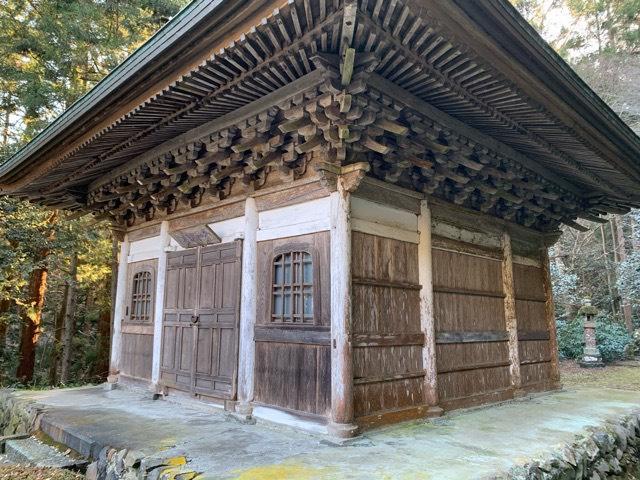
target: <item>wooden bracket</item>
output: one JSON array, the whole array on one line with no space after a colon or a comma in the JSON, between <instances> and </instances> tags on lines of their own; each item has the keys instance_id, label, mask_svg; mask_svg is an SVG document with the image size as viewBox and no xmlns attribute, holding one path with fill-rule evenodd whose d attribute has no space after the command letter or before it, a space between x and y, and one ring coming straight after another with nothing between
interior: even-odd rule
<instances>
[{"instance_id":1,"label":"wooden bracket","mask_svg":"<svg viewBox=\"0 0 640 480\"><path fill-rule=\"evenodd\" d=\"M321 185L330 192L334 192L338 190L338 179L342 179L342 185L345 191L352 192L357 189L371 167L368 162L361 162L340 166L330 163L323 162L315 166L316 171L319 172Z\"/></svg>"}]
</instances>

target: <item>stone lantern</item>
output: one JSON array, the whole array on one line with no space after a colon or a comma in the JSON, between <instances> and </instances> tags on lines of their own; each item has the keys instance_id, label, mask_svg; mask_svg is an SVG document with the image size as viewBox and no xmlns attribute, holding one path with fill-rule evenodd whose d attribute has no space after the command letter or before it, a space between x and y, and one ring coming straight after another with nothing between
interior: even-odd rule
<instances>
[{"instance_id":1,"label":"stone lantern","mask_svg":"<svg viewBox=\"0 0 640 480\"><path fill-rule=\"evenodd\" d=\"M581 367L585 368L596 367L604 367L601 354L598 348L596 338L596 322L592 319L597 313L597 309L591 303L591 299L586 299L584 304L579 311L579 314L585 316L584 329L584 336L585 344L582 358L579 363Z\"/></svg>"}]
</instances>

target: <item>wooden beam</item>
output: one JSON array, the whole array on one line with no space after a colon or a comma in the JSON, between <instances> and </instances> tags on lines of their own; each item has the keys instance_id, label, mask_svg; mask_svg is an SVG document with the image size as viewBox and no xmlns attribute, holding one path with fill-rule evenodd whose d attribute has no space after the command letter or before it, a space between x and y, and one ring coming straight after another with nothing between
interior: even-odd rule
<instances>
[{"instance_id":1,"label":"wooden beam","mask_svg":"<svg viewBox=\"0 0 640 480\"><path fill-rule=\"evenodd\" d=\"M505 331L467 331L463 332L445 331L441 331L436 334L436 344L443 344L477 343L492 342L503 342L508 341L508 333Z\"/></svg>"},{"instance_id":2,"label":"wooden beam","mask_svg":"<svg viewBox=\"0 0 640 480\"><path fill-rule=\"evenodd\" d=\"M123 166L113 170L110 175L101 177L89 185L88 191L95 190L108 183L114 178L125 174L146 162L162 155L166 152L180 147L188 143L198 141L214 132L230 127L250 116L258 113L283 102L290 98L305 92L324 82L326 71L322 69L317 69L305 75L281 88L259 99L241 107L229 113L175 137L161 144L127 163Z\"/></svg>"},{"instance_id":3,"label":"wooden beam","mask_svg":"<svg viewBox=\"0 0 640 480\"><path fill-rule=\"evenodd\" d=\"M552 174L545 168L506 145L469 126L431 105L394 83L375 73L367 75L367 83L381 92L403 103L419 113L438 122L480 144L517 162L563 189L567 190L578 196L582 196L580 189L562 178Z\"/></svg>"},{"instance_id":4,"label":"wooden beam","mask_svg":"<svg viewBox=\"0 0 640 480\"><path fill-rule=\"evenodd\" d=\"M160 225L159 242L160 251L156 276L156 281L153 332L152 369L151 381L159 389L160 376L162 331L164 308L165 285L167 268L167 254L166 249L170 246L169 223L163 220Z\"/></svg>"},{"instance_id":5,"label":"wooden beam","mask_svg":"<svg viewBox=\"0 0 640 480\"><path fill-rule=\"evenodd\" d=\"M343 177L339 176L337 180L337 190L330 194L331 210L331 234L330 238L331 254L331 370L331 421L328 428L332 435L346 439L356 434L357 428L354 423L353 386L353 366L351 338L351 250L352 246L350 221L351 195Z\"/></svg>"},{"instance_id":6,"label":"wooden beam","mask_svg":"<svg viewBox=\"0 0 640 480\"><path fill-rule=\"evenodd\" d=\"M426 200L421 200L420 205L420 214L418 218L419 241L418 248L418 274L421 287L420 294L420 319L421 329L424 336L424 342L422 350L422 361L425 374L424 383L424 401L434 414L438 409L440 414L444 411L438 405L439 401L438 397L437 378L435 322L434 315L433 270L431 232L431 213Z\"/></svg>"},{"instance_id":7,"label":"wooden beam","mask_svg":"<svg viewBox=\"0 0 640 480\"><path fill-rule=\"evenodd\" d=\"M551 354L551 381L560 389L559 353L557 339L555 313L549 256L547 247L543 244L541 247L541 259L543 283L543 290L545 294L545 317L546 323L549 333L549 347Z\"/></svg>"},{"instance_id":8,"label":"wooden beam","mask_svg":"<svg viewBox=\"0 0 640 480\"><path fill-rule=\"evenodd\" d=\"M242 258L242 270L239 345L238 385L238 413L249 416L252 412L251 402L253 401L254 391L255 352L254 331L257 313L257 247L258 211L256 201L253 197L248 197L245 201L244 224L244 234Z\"/></svg>"},{"instance_id":9,"label":"wooden beam","mask_svg":"<svg viewBox=\"0 0 640 480\"><path fill-rule=\"evenodd\" d=\"M518 337L518 324L517 320L515 291L512 248L510 235L505 231L502 236L502 246L503 258L501 263L502 267L502 276L503 290L505 295L504 300L504 311L506 328L508 335L508 347L510 363L510 373L512 386L516 392L520 392L522 384L521 379Z\"/></svg>"},{"instance_id":10,"label":"wooden beam","mask_svg":"<svg viewBox=\"0 0 640 480\"><path fill-rule=\"evenodd\" d=\"M128 258L130 245L126 233L124 239L121 243L118 262L117 283L114 310L113 328L109 374L108 379L109 383L116 383L119 372L121 354L122 336L122 323L125 312L126 297L128 273Z\"/></svg>"}]
</instances>

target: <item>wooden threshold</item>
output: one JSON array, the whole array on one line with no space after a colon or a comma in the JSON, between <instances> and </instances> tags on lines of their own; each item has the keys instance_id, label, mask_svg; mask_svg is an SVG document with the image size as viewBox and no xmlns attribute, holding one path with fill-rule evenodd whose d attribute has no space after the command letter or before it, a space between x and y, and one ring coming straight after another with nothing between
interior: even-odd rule
<instances>
[{"instance_id":1,"label":"wooden threshold","mask_svg":"<svg viewBox=\"0 0 640 480\"><path fill-rule=\"evenodd\" d=\"M440 406L445 409L445 411L474 407L486 404L496 403L508 400L514 398L514 390L511 386L507 388L488 392L485 392L465 397L457 397L449 399L440 399Z\"/></svg>"},{"instance_id":2,"label":"wooden threshold","mask_svg":"<svg viewBox=\"0 0 640 480\"><path fill-rule=\"evenodd\" d=\"M425 418L429 418L441 416L442 410L436 407L431 407L427 405L420 405L405 408L378 412L354 418L355 422L361 430L369 430L376 427Z\"/></svg>"}]
</instances>

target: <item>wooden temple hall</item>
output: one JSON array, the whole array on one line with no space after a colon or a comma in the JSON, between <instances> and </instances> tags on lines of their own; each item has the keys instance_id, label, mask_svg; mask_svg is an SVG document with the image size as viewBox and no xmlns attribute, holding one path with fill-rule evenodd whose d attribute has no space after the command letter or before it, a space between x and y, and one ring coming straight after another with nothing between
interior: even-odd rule
<instances>
[{"instance_id":1,"label":"wooden temple hall","mask_svg":"<svg viewBox=\"0 0 640 480\"><path fill-rule=\"evenodd\" d=\"M596 96L505 0L194 0L144 45L19 152L0 165L0 191L53 208L90 214L111 223L121 242L113 335L110 383L145 386L162 395L194 397L244 416L276 415L344 437L377 426L560 387L548 253L563 225L580 229L579 219L601 222L601 216L640 206L640 139Z\"/></svg>"}]
</instances>

